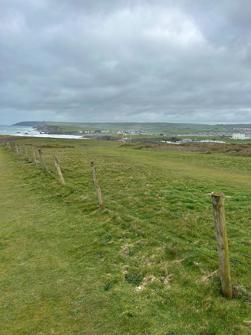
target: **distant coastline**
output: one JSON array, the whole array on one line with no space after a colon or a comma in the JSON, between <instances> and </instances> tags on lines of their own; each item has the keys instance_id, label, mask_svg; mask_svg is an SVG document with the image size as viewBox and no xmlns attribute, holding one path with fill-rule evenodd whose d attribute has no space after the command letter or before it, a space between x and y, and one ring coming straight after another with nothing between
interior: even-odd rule
<instances>
[{"instance_id":1,"label":"distant coastline","mask_svg":"<svg viewBox=\"0 0 251 335\"><path fill-rule=\"evenodd\" d=\"M251 124L203 124L181 123L151 122L142 123L136 122L113 122L109 123L105 122L86 122L58 122L36 121L24 121L13 124L13 126L0 126L0 134L4 135L19 136L42 137L74 139L88 139L107 140L125 142L156 143L186 143L198 141L216 142L220 143L239 140L251 140Z\"/></svg>"},{"instance_id":2,"label":"distant coastline","mask_svg":"<svg viewBox=\"0 0 251 335\"><path fill-rule=\"evenodd\" d=\"M25 125L20 125L20 123L15 125L9 126L0 126L0 135L5 136L26 137L30 137L49 138L70 139L83 139L83 137L81 136L77 136L65 134L50 134L44 133L40 131L37 128Z\"/></svg>"}]
</instances>

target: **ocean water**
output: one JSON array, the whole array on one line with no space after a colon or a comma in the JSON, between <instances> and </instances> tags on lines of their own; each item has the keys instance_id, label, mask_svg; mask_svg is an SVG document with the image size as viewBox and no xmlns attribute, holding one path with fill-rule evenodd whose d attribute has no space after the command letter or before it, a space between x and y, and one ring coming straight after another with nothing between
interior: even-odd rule
<instances>
[{"instance_id":1,"label":"ocean water","mask_svg":"<svg viewBox=\"0 0 251 335\"><path fill-rule=\"evenodd\" d=\"M83 137L81 136L69 135L59 134L61 135L55 134L40 134L40 132L35 129L31 127L26 127L6 126L1 126L0 124L0 135L5 135L34 137L48 138L77 139L83 139Z\"/></svg>"},{"instance_id":2,"label":"ocean water","mask_svg":"<svg viewBox=\"0 0 251 335\"><path fill-rule=\"evenodd\" d=\"M0 135L9 135L22 136L27 135L25 136L32 135L36 135L40 133L31 127L25 127L7 126L1 126L0 124Z\"/></svg>"}]
</instances>

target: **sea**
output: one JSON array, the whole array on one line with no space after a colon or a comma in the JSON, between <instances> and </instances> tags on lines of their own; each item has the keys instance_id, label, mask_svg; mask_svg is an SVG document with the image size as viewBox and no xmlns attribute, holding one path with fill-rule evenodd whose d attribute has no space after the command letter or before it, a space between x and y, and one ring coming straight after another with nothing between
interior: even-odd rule
<instances>
[{"instance_id":1,"label":"sea","mask_svg":"<svg viewBox=\"0 0 251 335\"><path fill-rule=\"evenodd\" d=\"M9 135L13 136L30 137L52 138L73 139L83 139L83 137L81 136L76 135L58 134L47 134L41 133L37 130L32 127L8 126L0 125L0 135Z\"/></svg>"}]
</instances>

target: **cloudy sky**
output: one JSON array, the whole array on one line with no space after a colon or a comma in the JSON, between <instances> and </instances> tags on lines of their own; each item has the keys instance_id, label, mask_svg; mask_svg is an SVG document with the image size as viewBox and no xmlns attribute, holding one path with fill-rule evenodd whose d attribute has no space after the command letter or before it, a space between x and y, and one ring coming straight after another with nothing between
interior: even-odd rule
<instances>
[{"instance_id":1,"label":"cloudy sky","mask_svg":"<svg viewBox=\"0 0 251 335\"><path fill-rule=\"evenodd\" d=\"M251 0L74 0L0 0L0 125L25 120L92 121L115 121L218 122L251 122Z\"/></svg>"}]
</instances>

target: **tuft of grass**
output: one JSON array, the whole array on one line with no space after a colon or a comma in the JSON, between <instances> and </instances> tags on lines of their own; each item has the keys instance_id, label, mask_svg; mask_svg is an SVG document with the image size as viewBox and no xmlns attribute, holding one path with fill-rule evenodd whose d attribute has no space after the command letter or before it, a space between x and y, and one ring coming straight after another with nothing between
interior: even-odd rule
<instances>
[{"instance_id":1,"label":"tuft of grass","mask_svg":"<svg viewBox=\"0 0 251 335\"><path fill-rule=\"evenodd\" d=\"M140 285L143 279L143 275L139 273L135 272L130 272L125 274L125 279L128 283L133 285L138 286Z\"/></svg>"}]
</instances>

